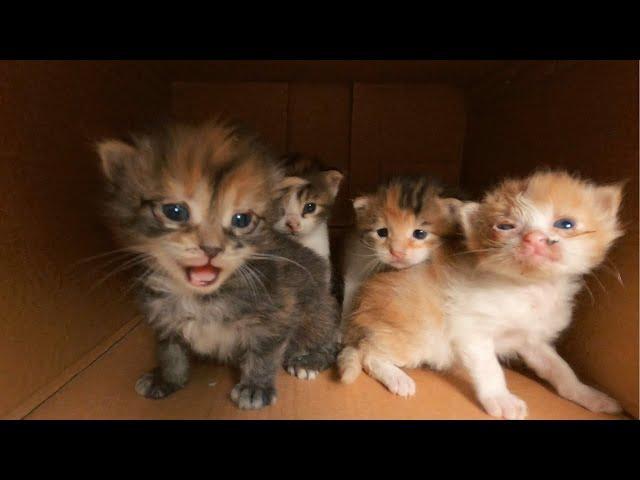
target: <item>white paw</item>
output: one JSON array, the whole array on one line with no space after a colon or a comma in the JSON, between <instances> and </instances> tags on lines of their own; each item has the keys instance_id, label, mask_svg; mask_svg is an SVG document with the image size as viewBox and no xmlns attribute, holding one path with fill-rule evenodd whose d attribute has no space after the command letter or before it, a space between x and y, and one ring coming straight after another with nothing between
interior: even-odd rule
<instances>
[{"instance_id":1,"label":"white paw","mask_svg":"<svg viewBox=\"0 0 640 480\"><path fill-rule=\"evenodd\" d=\"M481 398L480 401L488 414L495 417L508 419L511 420L518 420L526 418L527 414L527 406L525 402L516 396L508 392L505 393L488 397Z\"/></svg>"},{"instance_id":2,"label":"white paw","mask_svg":"<svg viewBox=\"0 0 640 480\"><path fill-rule=\"evenodd\" d=\"M397 371L390 375L385 379L385 384L391 392L402 397L406 397L413 396L416 391L416 386L414 380L401 370L397 368Z\"/></svg>"},{"instance_id":3,"label":"white paw","mask_svg":"<svg viewBox=\"0 0 640 480\"><path fill-rule=\"evenodd\" d=\"M312 370L290 366L287 370L289 374L298 378L312 380L316 378L319 372L315 370Z\"/></svg>"},{"instance_id":4,"label":"white paw","mask_svg":"<svg viewBox=\"0 0 640 480\"><path fill-rule=\"evenodd\" d=\"M581 405L591 411L601 413L616 414L621 412L622 408L616 400L601 392L593 388L586 385L583 385L579 390L568 395L565 397Z\"/></svg>"}]
</instances>

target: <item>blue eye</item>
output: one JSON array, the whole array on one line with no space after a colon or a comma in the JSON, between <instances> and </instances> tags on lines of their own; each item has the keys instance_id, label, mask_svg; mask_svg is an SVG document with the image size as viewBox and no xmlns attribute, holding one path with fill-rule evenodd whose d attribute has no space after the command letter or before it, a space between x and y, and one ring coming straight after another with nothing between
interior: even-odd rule
<instances>
[{"instance_id":1,"label":"blue eye","mask_svg":"<svg viewBox=\"0 0 640 480\"><path fill-rule=\"evenodd\" d=\"M189 211L187 206L179 204L163 204L162 207L162 211L165 216L169 219L176 222L185 222L189 220Z\"/></svg>"},{"instance_id":2,"label":"blue eye","mask_svg":"<svg viewBox=\"0 0 640 480\"><path fill-rule=\"evenodd\" d=\"M513 224L504 223L496 225L496 229L505 231L510 230L515 228L515 226Z\"/></svg>"},{"instance_id":3,"label":"blue eye","mask_svg":"<svg viewBox=\"0 0 640 480\"><path fill-rule=\"evenodd\" d=\"M568 219L564 218L559 220L555 222L553 226L556 228L560 229L564 229L566 230L571 229L575 227L575 224L573 220Z\"/></svg>"},{"instance_id":4,"label":"blue eye","mask_svg":"<svg viewBox=\"0 0 640 480\"><path fill-rule=\"evenodd\" d=\"M414 238L419 239L421 240L426 238L427 237L427 233L426 231L417 229L418 230L414 230L413 235Z\"/></svg>"},{"instance_id":5,"label":"blue eye","mask_svg":"<svg viewBox=\"0 0 640 480\"><path fill-rule=\"evenodd\" d=\"M378 236L383 238L388 236L388 229L386 228L381 228L376 231L378 235Z\"/></svg>"},{"instance_id":6,"label":"blue eye","mask_svg":"<svg viewBox=\"0 0 640 480\"><path fill-rule=\"evenodd\" d=\"M306 203L303 208L303 213L313 213L316 209L316 204L314 203Z\"/></svg>"},{"instance_id":7,"label":"blue eye","mask_svg":"<svg viewBox=\"0 0 640 480\"><path fill-rule=\"evenodd\" d=\"M251 221L251 215L247 213L237 213L239 214L234 214L231 221L232 225L233 226L237 228L245 228L250 225Z\"/></svg>"}]
</instances>

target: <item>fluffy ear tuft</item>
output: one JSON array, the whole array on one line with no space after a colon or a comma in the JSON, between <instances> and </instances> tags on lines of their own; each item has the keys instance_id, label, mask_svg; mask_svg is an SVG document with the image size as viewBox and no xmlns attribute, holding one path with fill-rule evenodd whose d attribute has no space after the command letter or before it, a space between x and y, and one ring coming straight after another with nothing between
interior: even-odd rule
<instances>
[{"instance_id":1,"label":"fluffy ear tuft","mask_svg":"<svg viewBox=\"0 0 640 480\"><path fill-rule=\"evenodd\" d=\"M622 200L623 192L623 184L621 183L597 187L594 190L596 198L596 203L603 213L607 216L612 217L616 217Z\"/></svg>"},{"instance_id":2,"label":"fluffy ear tuft","mask_svg":"<svg viewBox=\"0 0 640 480\"><path fill-rule=\"evenodd\" d=\"M331 169L333 170L328 170L323 172L331 193L334 198L337 194L341 183L344 177L340 171Z\"/></svg>"},{"instance_id":3,"label":"fluffy ear tuft","mask_svg":"<svg viewBox=\"0 0 640 480\"><path fill-rule=\"evenodd\" d=\"M480 204L476 202L463 202L459 207L457 211L459 216L460 223L462 227L463 231L465 237L469 237L472 231L473 223L474 218L479 209Z\"/></svg>"},{"instance_id":4,"label":"fluffy ear tuft","mask_svg":"<svg viewBox=\"0 0 640 480\"><path fill-rule=\"evenodd\" d=\"M308 184L309 182L302 178L294 176L289 176L284 178L278 183L277 189L281 192L289 188L296 187L301 187Z\"/></svg>"},{"instance_id":5,"label":"fluffy ear tuft","mask_svg":"<svg viewBox=\"0 0 640 480\"><path fill-rule=\"evenodd\" d=\"M95 147L101 160L101 165L103 173L109 180L113 180L117 172L122 169L124 165L134 160L139 153L134 147L121 141L111 139L99 142Z\"/></svg>"}]
</instances>

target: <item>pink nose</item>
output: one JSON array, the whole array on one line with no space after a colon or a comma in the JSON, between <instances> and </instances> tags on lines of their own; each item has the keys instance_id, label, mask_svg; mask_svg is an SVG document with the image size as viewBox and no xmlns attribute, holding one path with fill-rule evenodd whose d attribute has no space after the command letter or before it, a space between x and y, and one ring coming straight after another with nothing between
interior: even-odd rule
<instances>
[{"instance_id":1,"label":"pink nose","mask_svg":"<svg viewBox=\"0 0 640 480\"><path fill-rule=\"evenodd\" d=\"M406 254L406 252L401 250L398 250L390 249L390 253L393 258L397 260L401 260L405 258Z\"/></svg>"},{"instance_id":2,"label":"pink nose","mask_svg":"<svg viewBox=\"0 0 640 480\"><path fill-rule=\"evenodd\" d=\"M300 224L299 222L288 220L290 221L286 221L286 225L288 229L289 228L290 231L295 232L299 230L300 228Z\"/></svg>"},{"instance_id":3,"label":"pink nose","mask_svg":"<svg viewBox=\"0 0 640 480\"><path fill-rule=\"evenodd\" d=\"M527 253L532 254L545 254L549 252L549 248L548 237L543 233L539 231L532 231L527 233L523 236L522 241Z\"/></svg>"}]
</instances>

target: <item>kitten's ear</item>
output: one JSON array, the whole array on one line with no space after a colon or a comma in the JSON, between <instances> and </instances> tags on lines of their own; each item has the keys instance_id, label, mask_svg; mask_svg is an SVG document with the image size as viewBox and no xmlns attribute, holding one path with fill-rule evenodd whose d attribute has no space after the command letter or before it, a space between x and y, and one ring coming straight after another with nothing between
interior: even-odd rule
<instances>
[{"instance_id":1,"label":"kitten's ear","mask_svg":"<svg viewBox=\"0 0 640 480\"><path fill-rule=\"evenodd\" d=\"M465 237L468 237L472 231L473 227L473 220L480 207L480 204L476 202L463 202L461 206L458 209L458 214L459 218L463 231Z\"/></svg>"},{"instance_id":2,"label":"kitten's ear","mask_svg":"<svg viewBox=\"0 0 640 480\"><path fill-rule=\"evenodd\" d=\"M444 198L439 200L441 205L445 210L448 217L459 218L460 213L460 209L464 206L464 202L458 199L454 198Z\"/></svg>"},{"instance_id":3,"label":"kitten's ear","mask_svg":"<svg viewBox=\"0 0 640 480\"><path fill-rule=\"evenodd\" d=\"M302 178L294 176L289 176L282 179L277 186L277 190L280 192L292 187L300 187L305 185L309 183L308 181Z\"/></svg>"},{"instance_id":4,"label":"kitten's ear","mask_svg":"<svg viewBox=\"0 0 640 480\"><path fill-rule=\"evenodd\" d=\"M322 172L325 177L327 183L329 187L331 194L334 198L337 194L341 183L344 176L340 171L332 169Z\"/></svg>"},{"instance_id":5,"label":"kitten's ear","mask_svg":"<svg viewBox=\"0 0 640 480\"><path fill-rule=\"evenodd\" d=\"M96 145L96 149L101 160L101 166L103 173L109 180L113 180L119 170L122 170L126 164L133 162L139 154L138 150L132 146L121 141L115 140L106 140L100 142Z\"/></svg>"},{"instance_id":6,"label":"kitten's ear","mask_svg":"<svg viewBox=\"0 0 640 480\"><path fill-rule=\"evenodd\" d=\"M622 200L624 183L615 184L598 187L594 189L597 204L605 215L613 217L617 216L618 211Z\"/></svg>"},{"instance_id":7,"label":"kitten's ear","mask_svg":"<svg viewBox=\"0 0 640 480\"><path fill-rule=\"evenodd\" d=\"M364 211L370 204L371 199L367 196L362 196L358 197L353 200L353 204L354 210L358 213Z\"/></svg>"}]
</instances>

